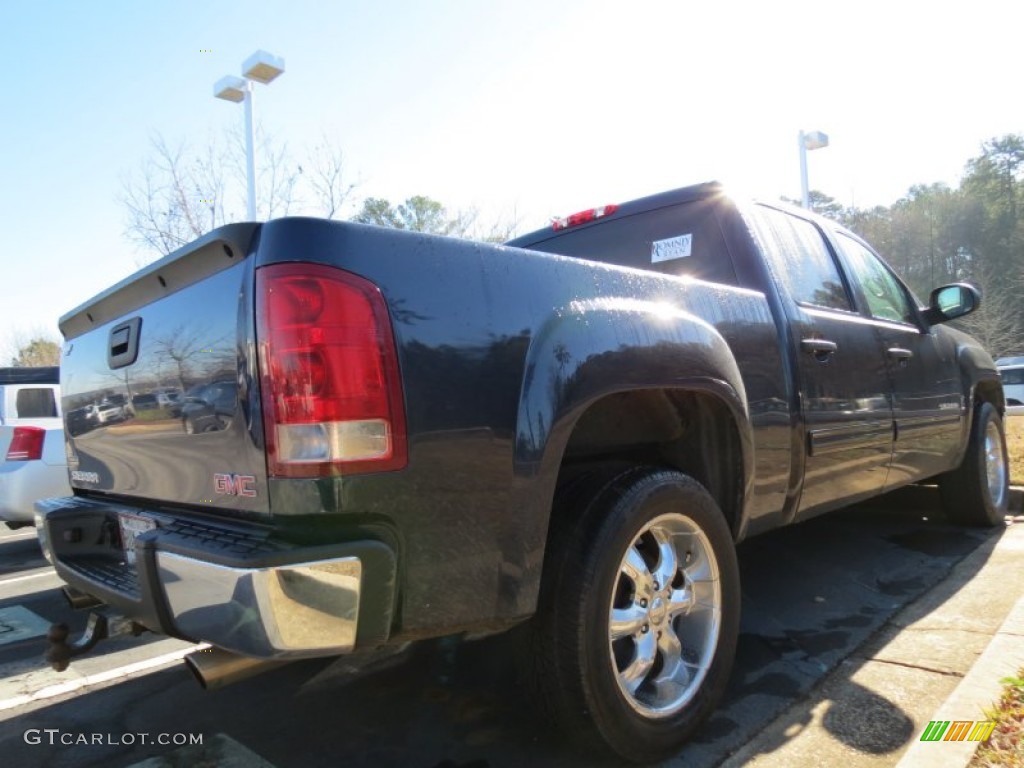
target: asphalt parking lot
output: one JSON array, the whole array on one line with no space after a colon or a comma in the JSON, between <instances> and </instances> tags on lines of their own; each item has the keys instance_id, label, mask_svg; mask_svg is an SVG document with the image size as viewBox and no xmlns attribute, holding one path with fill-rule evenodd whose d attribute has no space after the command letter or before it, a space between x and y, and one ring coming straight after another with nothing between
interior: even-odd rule
<instances>
[{"instance_id":1,"label":"asphalt parking lot","mask_svg":"<svg viewBox=\"0 0 1024 768\"><path fill-rule=\"evenodd\" d=\"M511 662L513 637L503 636L472 642L448 640L425 643L367 673L354 658L296 663L221 690L201 691L181 664L162 663L146 670L145 659L167 659L187 647L174 641L120 639L99 647L90 659L73 663L72 670L86 670L91 678L75 691L52 688L68 675L39 670L44 644L38 635L0 644L0 752L9 765L64 766L128 766L158 754L189 764L230 765L229 752L251 766L258 757L271 766L437 766L571 766L616 765L549 730L519 688ZM1003 530L964 530L932 518L933 491L916 488L896 499L853 508L747 541L739 549L743 583L743 619L737 659L727 699L696 740L678 757L682 765L716 766L767 729L779 715L806 700L811 690L882 629L896 613L944 580L960 562L983 562ZM31 536L0 537L0 612L21 606L46 621L85 621L65 606ZM202 734L205 752L175 753L177 746L125 742L128 733ZM25 734L46 732L107 735L103 743L33 743ZM916 733L894 733L888 748L894 756Z\"/></svg>"}]
</instances>

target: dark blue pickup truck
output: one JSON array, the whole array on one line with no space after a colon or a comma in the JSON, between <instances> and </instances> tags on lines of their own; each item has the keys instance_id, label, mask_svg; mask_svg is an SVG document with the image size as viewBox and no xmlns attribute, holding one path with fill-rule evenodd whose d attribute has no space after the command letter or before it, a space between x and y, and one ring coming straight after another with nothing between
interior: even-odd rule
<instances>
[{"instance_id":1,"label":"dark blue pickup truck","mask_svg":"<svg viewBox=\"0 0 1024 768\"><path fill-rule=\"evenodd\" d=\"M997 525L1009 497L1002 390L993 361L975 340L942 324L976 309L980 295L969 285L943 286L923 305L862 239L829 221L779 204L736 201L715 183L577 213L503 247L305 217L222 227L117 285L61 318L63 411L173 392L181 407L127 411L123 420L67 432L73 497L40 502L37 522L44 546L75 604L97 610L92 629L114 616L141 628L216 646L189 662L211 686L289 659L396 646L419 638L520 628L526 668L543 706L574 731L594 733L623 758L645 762L671 755L714 708L727 682L738 634L740 593L734 543L746 537L912 483L936 479L949 518L971 525ZM59 667L103 633L69 643L57 632L50 658Z\"/></svg>"}]
</instances>

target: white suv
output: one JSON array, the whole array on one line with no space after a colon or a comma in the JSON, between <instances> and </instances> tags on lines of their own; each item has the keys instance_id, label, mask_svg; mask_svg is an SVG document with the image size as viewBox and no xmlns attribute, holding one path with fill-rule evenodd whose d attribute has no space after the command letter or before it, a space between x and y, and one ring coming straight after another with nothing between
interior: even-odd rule
<instances>
[{"instance_id":1,"label":"white suv","mask_svg":"<svg viewBox=\"0 0 1024 768\"><path fill-rule=\"evenodd\" d=\"M32 525L34 520L34 502L41 498L70 495L61 411L58 367L41 368L0 368L0 519L12 528Z\"/></svg>"},{"instance_id":2,"label":"white suv","mask_svg":"<svg viewBox=\"0 0 1024 768\"><path fill-rule=\"evenodd\" d=\"M996 360L996 366L1002 382L1008 413L1024 412L1024 357L1004 357Z\"/></svg>"}]
</instances>

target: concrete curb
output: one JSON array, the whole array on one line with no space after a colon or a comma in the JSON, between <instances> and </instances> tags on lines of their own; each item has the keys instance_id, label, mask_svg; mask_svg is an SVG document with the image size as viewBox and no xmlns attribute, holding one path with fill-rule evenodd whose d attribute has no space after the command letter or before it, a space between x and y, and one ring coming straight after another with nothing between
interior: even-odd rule
<instances>
[{"instance_id":1,"label":"concrete curb","mask_svg":"<svg viewBox=\"0 0 1024 768\"><path fill-rule=\"evenodd\" d=\"M1024 597L1021 597L992 638L986 649L944 703L936 710L933 720L986 720L985 710L992 706L999 696L1004 685L999 680L1016 674L1024 665ZM978 742L962 741L923 742L919 740L909 747L895 768L959 768L969 763L978 747Z\"/></svg>"}]
</instances>

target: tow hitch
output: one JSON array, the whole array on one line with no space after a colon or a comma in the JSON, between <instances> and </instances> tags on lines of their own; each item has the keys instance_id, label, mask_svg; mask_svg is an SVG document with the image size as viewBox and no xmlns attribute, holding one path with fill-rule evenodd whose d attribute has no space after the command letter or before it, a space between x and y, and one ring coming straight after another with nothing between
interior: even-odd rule
<instances>
[{"instance_id":1,"label":"tow hitch","mask_svg":"<svg viewBox=\"0 0 1024 768\"><path fill-rule=\"evenodd\" d=\"M138 636L147 629L141 625L126 618L94 610L90 615L85 629L80 637L69 642L68 638L70 631L65 623L52 624L46 636L49 644L45 659L55 671L64 671L69 665L71 659L89 651L101 640L124 635Z\"/></svg>"}]
</instances>

